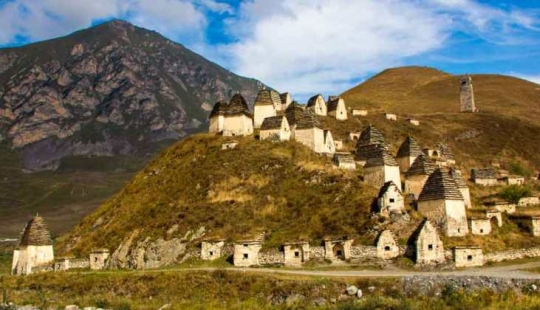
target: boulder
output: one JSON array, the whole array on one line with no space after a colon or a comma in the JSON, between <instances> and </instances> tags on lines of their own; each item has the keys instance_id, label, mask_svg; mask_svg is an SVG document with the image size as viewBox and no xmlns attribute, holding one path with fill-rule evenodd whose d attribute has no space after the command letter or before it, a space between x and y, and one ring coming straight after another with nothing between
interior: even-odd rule
<instances>
[{"instance_id":1,"label":"boulder","mask_svg":"<svg viewBox=\"0 0 540 310\"><path fill-rule=\"evenodd\" d=\"M352 296L353 295L357 294L358 290L358 288L356 286L352 285L350 287L349 285L346 289L347 294Z\"/></svg>"}]
</instances>

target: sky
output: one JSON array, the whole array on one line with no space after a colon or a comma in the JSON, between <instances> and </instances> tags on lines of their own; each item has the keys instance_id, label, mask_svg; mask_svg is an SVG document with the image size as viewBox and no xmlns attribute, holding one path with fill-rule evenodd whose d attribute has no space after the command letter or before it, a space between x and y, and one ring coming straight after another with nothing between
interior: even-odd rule
<instances>
[{"instance_id":1,"label":"sky","mask_svg":"<svg viewBox=\"0 0 540 310\"><path fill-rule=\"evenodd\" d=\"M113 19L124 19L138 26L157 31L172 40L180 43L237 74L255 78L280 91L290 91L300 102L319 92L324 95L339 94L387 68L409 65L430 66L453 74L482 73L514 75L540 84L540 0L265 0L27 0L0 0L0 47L13 47L60 36Z\"/></svg>"}]
</instances>

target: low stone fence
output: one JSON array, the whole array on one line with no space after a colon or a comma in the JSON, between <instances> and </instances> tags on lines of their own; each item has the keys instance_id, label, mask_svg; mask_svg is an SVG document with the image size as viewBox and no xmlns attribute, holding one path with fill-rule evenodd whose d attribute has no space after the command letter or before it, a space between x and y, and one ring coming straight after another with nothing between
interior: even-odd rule
<instances>
[{"instance_id":1,"label":"low stone fence","mask_svg":"<svg viewBox=\"0 0 540 310\"><path fill-rule=\"evenodd\" d=\"M80 258L78 259L71 259L69 262L70 269L83 269L90 268L90 264L89 259L84 258Z\"/></svg>"},{"instance_id":2,"label":"low stone fence","mask_svg":"<svg viewBox=\"0 0 540 310\"><path fill-rule=\"evenodd\" d=\"M500 252L488 253L484 254L484 259L486 263L491 262L499 262L507 260L512 260L526 258L540 257L540 247L534 247L530 248L521 249L513 250L509 250Z\"/></svg>"},{"instance_id":3,"label":"low stone fence","mask_svg":"<svg viewBox=\"0 0 540 310\"><path fill-rule=\"evenodd\" d=\"M377 247L375 246L367 246L359 245L357 246L352 246L351 249L351 259L360 260L366 260L373 259L377 258Z\"/></svg>"},{"instance_id":4,"label":"low stone fence","mask_svg":"<svg viewBox=\"0 0 540 310\"><path fill-rule=\"evenodd\" d=\"M285 259L284 258L284 252L280 251L277 249L270 249L272 250L263 251L259 252L258 258L260 266L261 265L269 265L284 264Z\"/></svg>"},{"instance_id":5,"label":"low stone fence","mask_svg":"<svg viewBox=\"0 0 540 310\"><path fill-rule=\"evenodd\" d=\"M310 259L324 259L325 257L325 248L322 246L310 246Z\"/></svg>"}]
</instances>

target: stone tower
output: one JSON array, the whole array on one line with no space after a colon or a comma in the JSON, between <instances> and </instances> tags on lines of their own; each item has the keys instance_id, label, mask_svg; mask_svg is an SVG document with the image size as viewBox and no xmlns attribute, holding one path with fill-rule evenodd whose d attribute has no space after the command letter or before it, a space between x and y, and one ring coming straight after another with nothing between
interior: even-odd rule
<instances>
[{"instance_id":1,"label":"stone tower","mask_svg":"<svg viewBox=\"0 0 540 310\"><path fill-rule=\"evenodd\" d=\"M22 234L18 248L13 253L12 274L21 275L31 274L33 272L33 268L51 264L54 260L53 248L51 236L43 219L37 214L33 219L28 222Z\"/></svg>"},{"instance_id":2,"label":"stone tower","mask_svg":"<svg viewBox=\"0 0 540 310\"><path fill-rule=\"evenodd\" d=\"M474 93L471 76L467 75L462 77L460 81L460 96L461 108L461 112L471 112L473 113L477 111L475 104Z\"/></svg>"}]
</instances>

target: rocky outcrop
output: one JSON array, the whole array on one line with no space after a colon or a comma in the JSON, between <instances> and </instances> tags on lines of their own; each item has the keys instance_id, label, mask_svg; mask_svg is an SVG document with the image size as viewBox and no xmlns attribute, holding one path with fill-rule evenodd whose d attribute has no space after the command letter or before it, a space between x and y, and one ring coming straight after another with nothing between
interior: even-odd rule
<instances>
[{"instance_id":1,"label":"rocky outcrop","mask_svg":"<svg viewBox=\"0 0 540 310\"><path fill-rule=\"evenodd\" d=\"M142 241L135 242L141 231L136 230L127 238L123 241L112 255L108 263L108 268L115 269L144 269L164 267L175 263L184 261L185 259L190 258L192 253L188 252L188 243L203 236L205 231L204 226L195 231L189 231L181 238L174 238L167 240L161 238L154 240L148 237Z\"/></svg>"},{"instance_id":2,"label":"rocky outcrop","mask_svg":"<svg viewBox=\"0 0 540 310\"><path fill-rule=\"evenodd\" d=\"M23 150L25 168L31 170L54 169L62 157L73 155L108 156L126 153L148 152L147 147L163 140L180 138L193 131L201 130L209 112L207 107L220 98L225 98L238 91L250 99L254 98L258 88L257 81L237 76L192 52L181 45L170 41L157 34L120 21L114 21L109 23L75 33L67 37L18 48L0 50L0 135L8 140L12 147Z\"/></svg>"}]
</instances>

